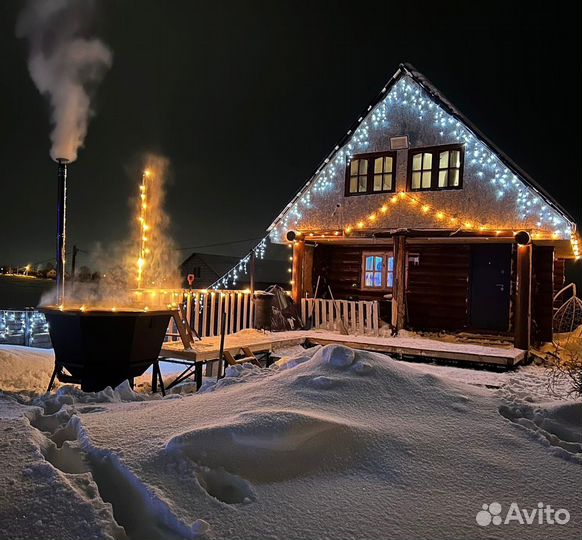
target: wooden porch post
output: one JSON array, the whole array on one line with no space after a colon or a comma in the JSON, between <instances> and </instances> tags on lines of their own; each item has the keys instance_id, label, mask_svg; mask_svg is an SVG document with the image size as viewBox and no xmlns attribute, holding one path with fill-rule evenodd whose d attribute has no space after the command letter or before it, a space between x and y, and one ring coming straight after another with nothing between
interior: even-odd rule
<instances>
[{"instance_id":1,"label":"wooden porch post","mask_svg":"<svg viewBox=\"0 0 582 540\"><path fill-rule=\"evenodd\" d=\"M528 351L531 343L531 289L532 267L532 246L530 242L528 245L517 245L517 273L516 296L514 347Z\"/></svg>"},{"instance_id":2,"label":"wooden porch post","mask_svg":"<svg viewBox=\"0 0 582 540\"><path fill-rule=\"evenodd\" d=\"M303 271L305 251L305 242L302 240L295 240L293 244L292 278L292 298L296 305L300 305L304 290Z\"/></svg>"},{"instance_id":3,"label":"wooden porch post","mask_svg":"<svg viewBox=\"0 0 582 540\"><path fill-rule=\"evenodd\" d=\"M406 236L402 233L397 233L393 235L394 263L394 276L392 306L392 325L398 330L403 329L406 321L405 304L405 295L406 255Z\"/></svg>"}]
</instances>

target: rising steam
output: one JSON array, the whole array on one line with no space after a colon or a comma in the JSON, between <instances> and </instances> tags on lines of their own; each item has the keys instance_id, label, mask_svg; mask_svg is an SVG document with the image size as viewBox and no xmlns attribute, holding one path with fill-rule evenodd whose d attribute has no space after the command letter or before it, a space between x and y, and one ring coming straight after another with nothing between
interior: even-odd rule
<instances>
[{"instance_id":1,"label":"rising steam","mask_svg":"<svg viewBox=\"0 0 582 540\"><path fill-rule=\"evenodd\" d=\"M100 40L89 37L87 24L91 17L94 5L93 0L28 0L17 22L16 31L17 36L28 39L30 47L28 66L30 74L40 93L48 97L51 108L51 121L53 125L51 155L52 159L63 158L74 161L86 135L89 118L92 114L91 105L91 92L101 80L112 62L112 52Z\"/></svg>"}]
</instances>

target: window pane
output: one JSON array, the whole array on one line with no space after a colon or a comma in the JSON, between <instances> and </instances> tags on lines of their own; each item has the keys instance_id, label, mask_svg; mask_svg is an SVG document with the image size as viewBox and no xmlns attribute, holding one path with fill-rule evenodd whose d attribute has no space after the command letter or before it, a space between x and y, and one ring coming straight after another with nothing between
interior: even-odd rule
<instances>
[{"instance_id":1,"label":"window pane","mask_svg":"<svg viewBox=\"0 0 582 540\"><path fill-rule=\"evenodd\" d=\"M382 171L383 162L383 158L376 158L374 161L374 172L377 173L381 173Z\"/></svg>"},{"instance_id":2,"label":"window pane","mask_svg":"<svg viewBox=\"0 0 582 540\"><path fill-rule=\"evenodd\" d=\"M383 177L383 190L386 191L390 191L392 188L392 175L390 174L384 174Z\"/></svg>"},{"instance_id":3,"label":"window pane","mask_svg":"<svg viewBox=\"0 0 582 540\"><path fill-rule=\"evenodd\" d=\"M428 171L422 173L422 188L430 188L431 186L431 176L432 176L430 171Z\"/></svg>"},{"instance_id":4,"label":"window pane","mask_svg":"<svg viewBox=\"0 0 582 540\"><path fill-rule=\"evenodd\" d=\"M367 256L365 260L365 269L370 271L373 270L374 260L374 256Z\"/></svg>"},{"instance_id":5,"label":"window pane","mask_svg":"<svg viewBox=\"0 0 582 540\"><path fill-rule=\"evenodd\" d=\"M419 189L420 187L421 172L413 172L412 177L412 189Z\"/></svg>"},{"instance_id":6,"label":"window pane","mask_svg":"<svg viewBox=\"0 0 582 540\"><path fill-rule=\"evenodd\" d=\"M459 181L460 177L459 173L459 169L453 169L449 171L449 186L459 187Z\"/></svg>"},{"instance_id":7,"label":"window pane","mask_svg":"<svg viewBox=\"0 0 582 540\"><path fill-rule=\"evenodd\" d=\"M388 271L392 272L394 269L394 260L393 256L388 256Z\"/></svg>"},{"instance_id":8,"label":"window pane","mask_svg":"<svg viewBox=\"0 0 582 540\"><path fill-rule=\"evenodd\" d=\"M357 177L352 177L350 178L349 191L351 193L356 193L357 191Z\"/></svg>"},{"instance_id":9,"label":"window pane","mask_svg":"<svg viewBox=\"0 0 582 540\"><path fill-rule=\"evenodd\" d=\"M376 174L374 176L373 191L382 191L382 174Z\"/></svg>"},{"instance_id":10,"label":"window pane","mask_svg":"<svg viewBox=\"0 0 582 540\"><path fill-rule=\"evenodd\" d=\"M451 151L451 162L450 166L453 167L460 167L460 151L458 150L453 150L455 151Z\"/></svg>"},{"instance_id":11,"label":"window pane","mask_svg":"<svg viewBox=\"0 0 582 540\"><path fill-rule=\"evenodd\" d=\"M360 160L359 161L359 174L366 174L367 172L368 161L366 159L362 159Z\"/></svg>"},{"instance_id":12,"label":"window pane","mask_svg":"<svg viewBox=\"0 0 582 540\"><path fill-rule=\"evenodd\" d=\"M368 287L373 287L374 285L374 273L372 272L366 272L365 275L365 286Z\"/></svg>"},{"instance_id":13,"label":"window pane","mask_svg":"<svg viewBox=\"0 0 582 540\"><path fill-rule=\"evenodd\" d=\"M439 164L439 168L442 169L448 168L449 152L450 151L445 151L440 153Z\"/></svg>"},{"instance_id":14,"label":"window pane","mask_svg":"<svg viewBox=\"0 0 582 540\"><path fill-rule=\"evenodd\" d=\"M383 257L380 257L376 256L375 259L375 270L378 271L382 272Z\"/></svg>"},{"instance_id":15,"label":"window pane","mask_svg":"<svg viewBox=\"0 0 582 540\"><path fill-rule=\"evenodd\" d=\"M393 162L393 158L391 157L385 157L384 160L384 172L392 172Z\"/></svg>"},{"instance_id":16,"label":"window pane","mask_svg":"<svg viewBox=\"0 0 582 540\"><path fill-rule=\"evenodd\" d=\"M360 193L368 191L367 190L367 177L365 176L360 176L358 177L359 181L359 191Z\"/></svg>"},{"instance_id":17,"label":"window pane","mask_svg":"<svg viewBox=\"0 0 582 540\"><path fill-rule=\"evenodd\" d=\"M382 276L381 272L376 272L374 275L374 287L382 287Z\"/></svg>"},{"instance_id":18,"label":"window pane","mask_svg":"<svg viewBox=\"0 0 582 540\"><path fill-rule=\"evenodd\" d=\"M438 187L442 188L443 187L447 187L447 170L441 170L439 172Z\"/></svg>"},{"instance_id":19,"label":"window pane","mask_svg":"<svg viewBox=\"0 0 582 540\"><path fill-rule=\"evenodd\" d=\"M417 154L413 156L413 160L412 167L415 171L421 170L422 166L422 154Z\"/></svg>"},{"instance_id":20,"label":"window pane","mask_svg":"<svg viewBox=\"0 0 582 540\"><path fill-rule=\"evenodd\" d=\"M350 165L350 174L353 175L357 174L359 160L353 160Z\"/></svg>"},{"instance_id":21,"label":"window pane","mask_svg":"<svg viewBox=\"0 0 582 540\"><path fill-rule=\"evenodd\" d=\"M387 286L389 287L393 287L394 276L393 272L389 272L387 275Z\"/></svg>"},{"instance_id":22,"label":"window pane","mask_svg":"<svg viewBox=\"0 0 582 540\"><path fill-rule=\"evenodd\" d=\"M430 153L424 153L423 168L423 170L430 170L432 167L432 154Z\"/></svg>"}]
</instances>

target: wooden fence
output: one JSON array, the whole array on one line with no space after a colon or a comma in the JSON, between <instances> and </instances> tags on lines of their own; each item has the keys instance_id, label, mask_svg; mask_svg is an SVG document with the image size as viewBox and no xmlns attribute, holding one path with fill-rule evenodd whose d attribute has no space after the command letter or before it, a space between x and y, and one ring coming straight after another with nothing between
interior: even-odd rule
<instances>
[{"instance_id":1,"label":"wooden fence","mask_svg":"<svg viewBox=\"0 0 582 540\"><path fill-rule=\"evenodd\" d=\"M302 317L305 322L311 316L314 328L320 328L335 331L339 331L338 321L341 320L350 334L361 334L378 335L379 323L379 307L377 301L359 301L316 299L302 299L301 306Z\"/></svg>"},{"instance_id":2,"label":"wooden fence","mask_svg":"<svg viewBox=\"0 0 582 540\"><path fill-rule=\"evenodd\" d=\"M223 318L226 317L225 328L227 335L246 329L254 327L254 306L250 293L246 291L229 290L221 291L193 290L180 291L185 318L190 326L201 338L206 337L219 336ZM168 334L169 339L174 340L180 339L175 323L172 318Z\"/></svg>"}]
</instances>

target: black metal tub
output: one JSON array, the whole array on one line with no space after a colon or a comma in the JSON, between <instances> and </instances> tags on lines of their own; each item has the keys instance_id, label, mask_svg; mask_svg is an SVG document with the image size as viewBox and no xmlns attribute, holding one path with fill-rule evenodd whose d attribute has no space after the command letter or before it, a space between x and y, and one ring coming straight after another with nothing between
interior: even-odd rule
<instances>
[{"instance_id":1,"label":"black metal tub","mask_svg":"<svg viewBox=\"0 0 582 540\"><path fill-rule=\"evenodd\" d=\"M131 382L134 377L141 375L156 361L164 339L172 312L168 310L149 311L109 310L61 310L57 308L40 308L46 317L49 327L49 332L55 353L55 374L62 380L80 384L83 391L100 391L108 386L115 387L128 378ZM62 367L69 371L71 378L62 374Z\"/></svg>"}]
</instances>

